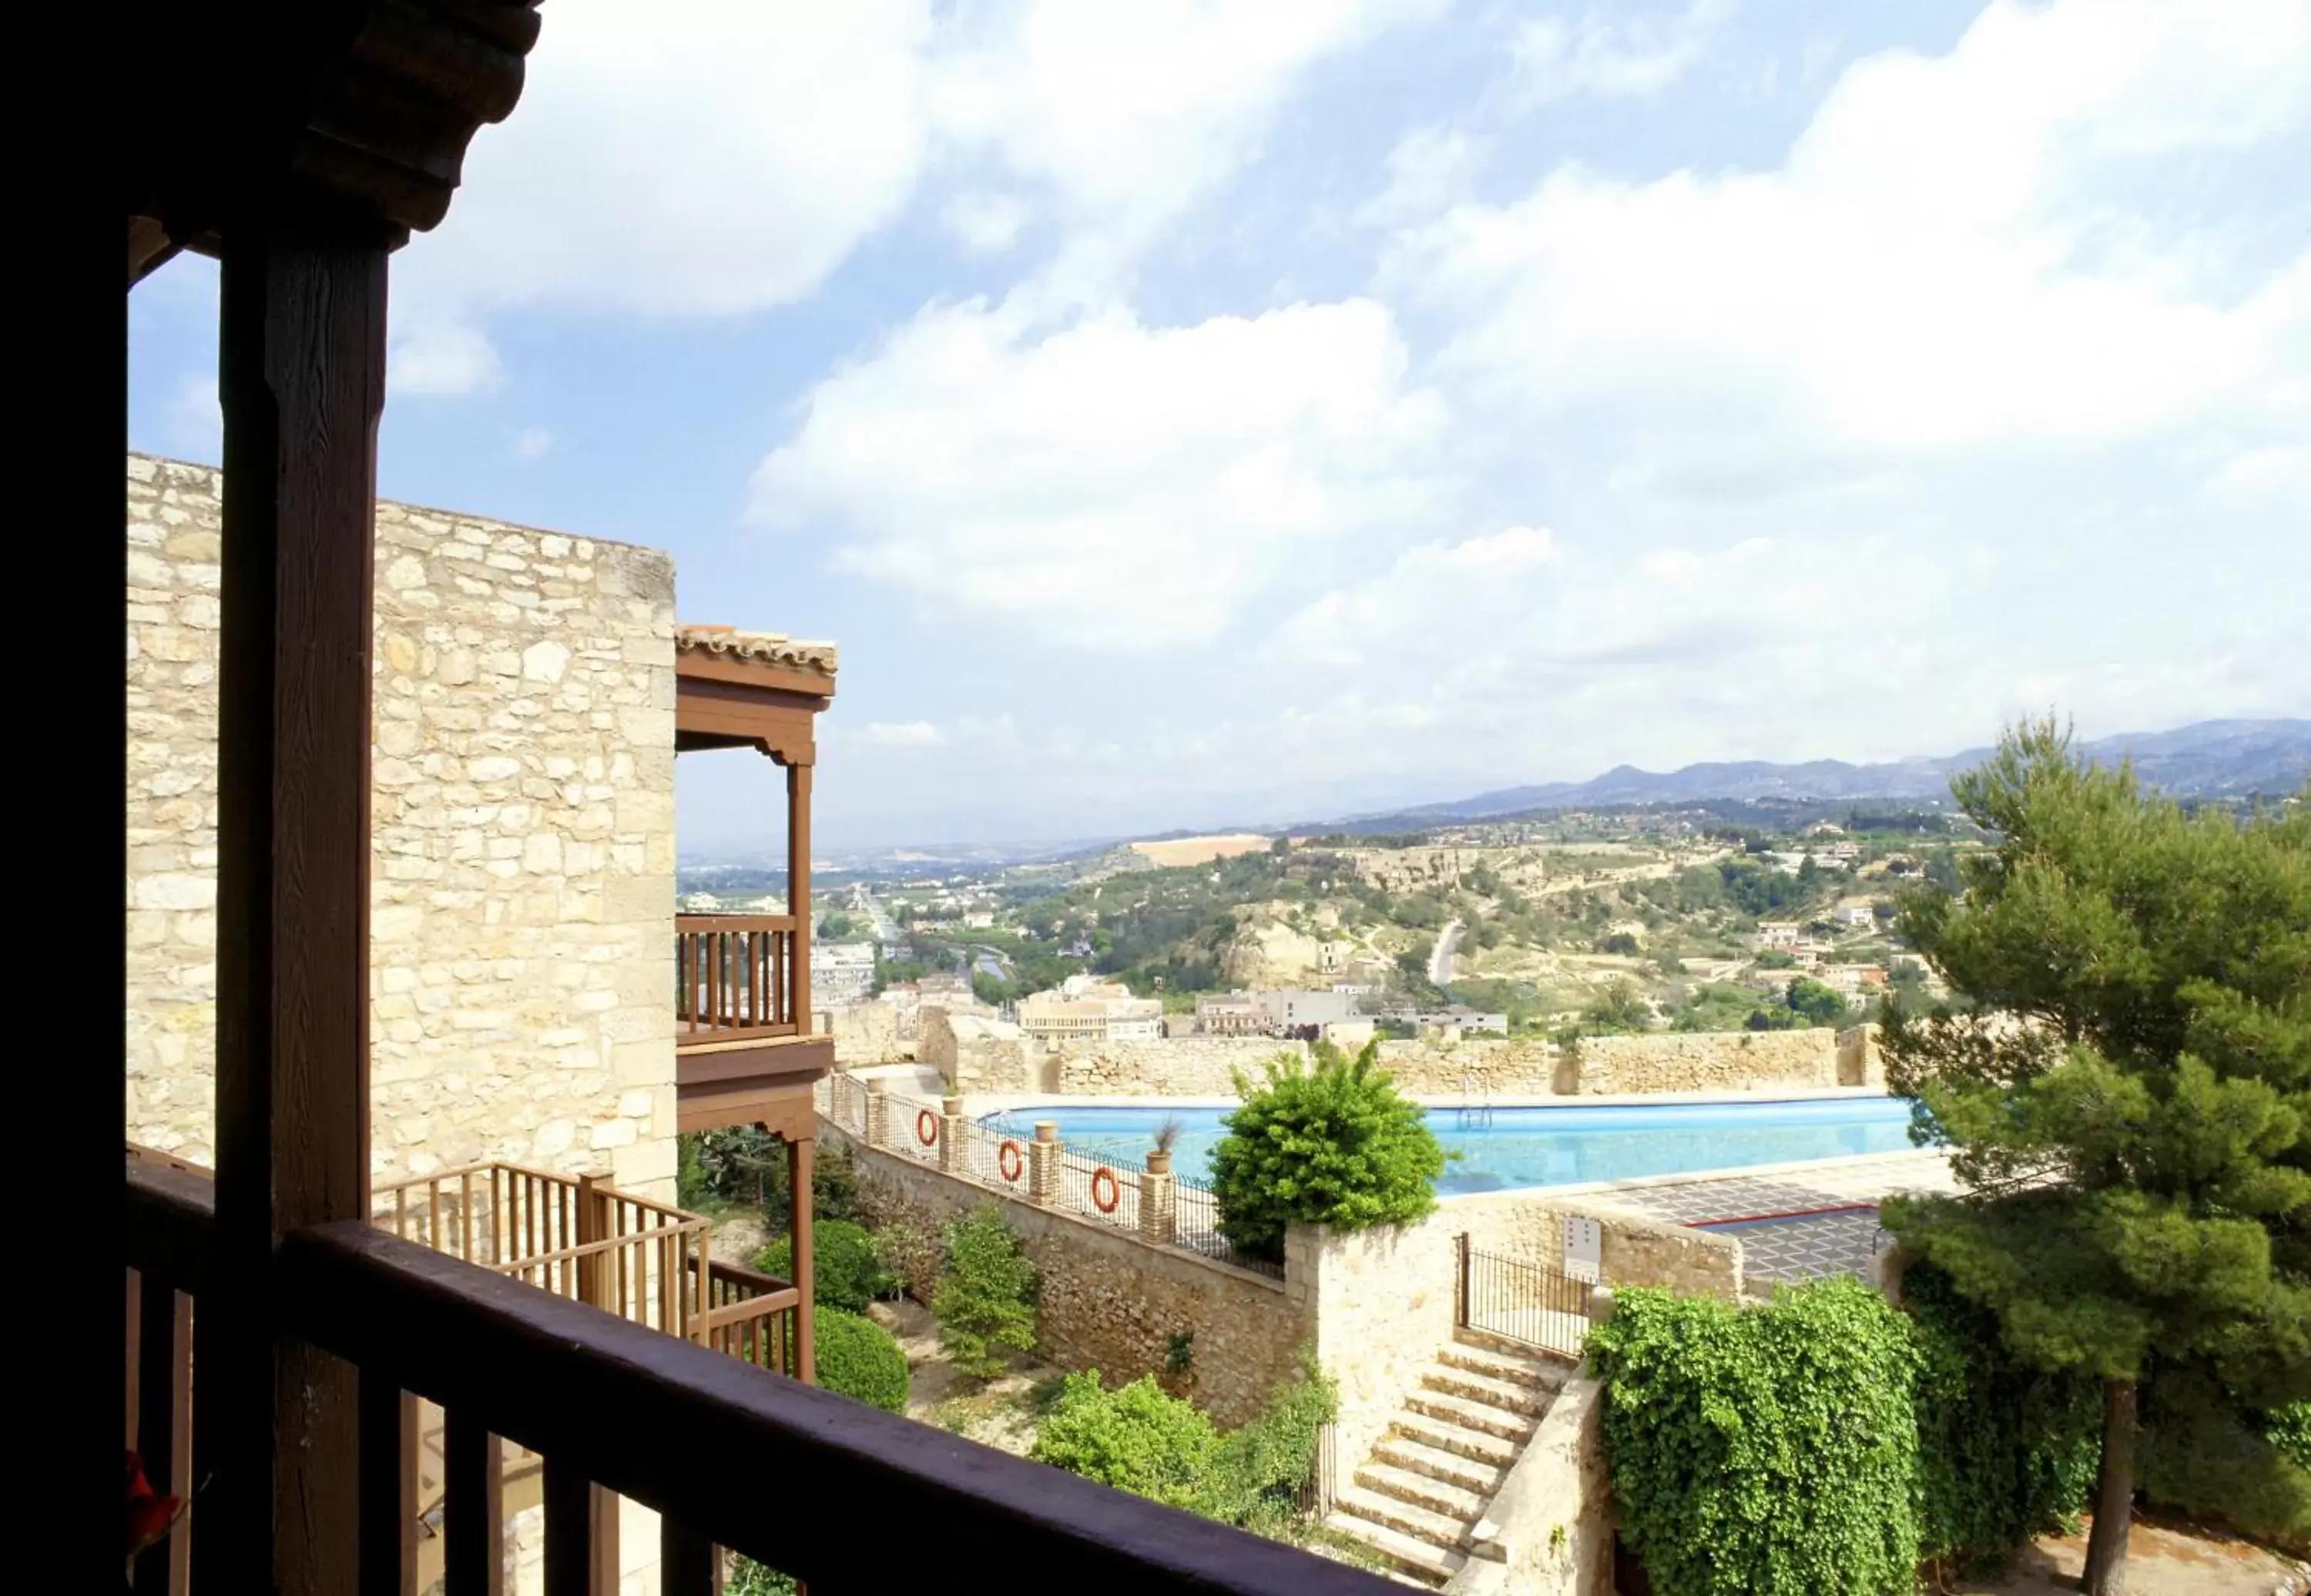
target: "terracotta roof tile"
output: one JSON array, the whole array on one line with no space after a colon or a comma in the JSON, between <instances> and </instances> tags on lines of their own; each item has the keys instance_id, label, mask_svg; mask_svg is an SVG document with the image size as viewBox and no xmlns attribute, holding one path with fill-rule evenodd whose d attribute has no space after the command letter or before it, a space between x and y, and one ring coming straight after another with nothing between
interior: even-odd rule
<instances>
[{"instance_id":1,"label":"terracotta roof tile","mask_svg":"<svg viewBox=\"0 0 2311 1596\"><path fill-rule=\"evenodd\" d=\"M833 676L838 668L838 650L833 642L800 641L780 633L744 631L727 626L677 624L675 641L678 651L701 651L775 663Z\"/></svg>"}]
</instances>

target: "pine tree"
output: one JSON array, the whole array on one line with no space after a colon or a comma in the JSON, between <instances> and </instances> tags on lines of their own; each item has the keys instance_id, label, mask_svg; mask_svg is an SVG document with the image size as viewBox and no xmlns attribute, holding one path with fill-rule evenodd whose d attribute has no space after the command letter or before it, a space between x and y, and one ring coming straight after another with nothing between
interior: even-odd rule
<instances>
[{"instance_id":1,"label":"pine tree","mask_svg":"<svg viewBox=\"0 0 2311 1596\"><path fill-rule=\"evenodd\" d=\"M2130 769L2088 768L2071 755L2069 737L2048 721L2010 730L1987 764L1952 781L1958 806L1996 841L1964 864L1961 894L1920 894L1904 906L1903 930L1973 1010L1893 1016L1883 1037L1890 1086L1918 1100L1921 1138L1949 1145L1964 1195L1888 1202L1885 1220L1908 1248L1944 1269L1962 1294L1993 1311L2012 1352L2047 1369L2084 1369L2104 1382L2106 1417L2085 1587L2094 1596L2123 1592L2140 1387L2162 1361L2211 1366L2238 1400L2271 1408L2311 1396L2311 784L2286 814L2241 821L2214 807L2194 813L2140 790Z\"/></svg>"}]
</instances>

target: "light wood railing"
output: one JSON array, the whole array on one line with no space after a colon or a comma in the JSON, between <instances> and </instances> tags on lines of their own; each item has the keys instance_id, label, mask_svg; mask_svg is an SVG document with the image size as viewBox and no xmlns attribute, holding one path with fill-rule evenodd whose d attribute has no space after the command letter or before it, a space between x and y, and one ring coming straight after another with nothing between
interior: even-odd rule
<instances>
[{"instance_id":1,"label":"light wood railing","mask_svg":"<svg viewBox=\"0 0 2311 1596\"><path fill-rule=\"evenodd\" d=\"M692 1040L742 1040L800 1034L807 1028L798 1022L798 986L800 974L795 957L797 920L792 916L718 914L681 914L676 917L676 1013L679 1034Z\"/></svg>"}]
</instances>

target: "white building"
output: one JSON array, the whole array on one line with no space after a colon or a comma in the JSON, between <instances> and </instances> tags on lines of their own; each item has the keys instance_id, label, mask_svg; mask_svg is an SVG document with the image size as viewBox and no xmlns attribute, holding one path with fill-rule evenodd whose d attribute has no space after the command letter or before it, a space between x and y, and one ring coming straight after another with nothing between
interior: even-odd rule
<instances>
[{"instance_id":1,"label":"white building","mask_svg":"<svg viewBox=\"0 0 2311 1596\"><path fill-rule=\"evenodd\" d=\"M863 1000L871 991L876 963L876 949L872 943L839 943L814 942L810 950L811 985L815 1000L833 1006Z\"/></svg>"},{"instance_id":2,"label":"white building","mask_svg":"<svg viewBox=\"0 0 2311 1596\"><path fill-rule=\"evenodd\" d=\"M1036 993L1019 1002L1016 1023L1027 1037L1051 1045L1159 1040L1163 1033L1163 1006L1158 1000L1136 999L1108 982L1087 983L1120 995L1069 996L1063 991ZM1070 977L1070 984L1083 978Z\"/></svg>"}]
</instances>

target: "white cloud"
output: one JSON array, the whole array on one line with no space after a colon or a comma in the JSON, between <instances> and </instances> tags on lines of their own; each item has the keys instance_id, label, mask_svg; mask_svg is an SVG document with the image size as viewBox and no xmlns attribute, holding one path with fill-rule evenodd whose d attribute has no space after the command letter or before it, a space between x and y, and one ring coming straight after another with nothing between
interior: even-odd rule
<instances>
[{"instance_id":1,"label":"white cloud","mask_svg":"<svg viewBox=\"0 0 2311 1596\"><path fill-rule=\"evenodd\" d=\"M532 425L524 428L516 435L512 451L516 459L526 462L541 459L551 451L553 445L552 434L545 426Z\"/></svg>"},{"instance_id":2,"label":"white cloud","mask_svg":"<svg viewBox=\"0 0 2311 1596\"><path fill-rule=\"evenodd\" d=\"M421 310L393 320L388 350L388 388L392 396L415 397L457 396L488 390L503 385L504 371L497 353L480 328L456 319L430 318Z\"/></svg>"},{"instance_id":3,"label":"white cloud","mask_svg":"<svg viewBox=\"0 0 2311 1596\"><path fill-rule=\"evenodd\" d=\"M1283 98L1308 65L1327 55L1365 41L1390 25L1435 13L1439 0L1137 0L1130 5L1085 5L1078 0L1015 0L964 7L933 91L933 113L943 134L968 149L991 152L1010 170L1049 185L1077 215L1136 240L1208 192L1252 154Z\"/></svg>"},{"instance_id":4,"label":"white cloud","mask_svg":"<svg viewBox=\"0 0 2311 1596\"><path fill-rule=\"evenodd\" d=\"M1015 196L975 191L955 195L942 210L942 219L968 251L981 255L1000 254L1011 249L1030 214L1026 205Z\"/></svg>"},{"instance_id":5,"label":"white cloud","mask_svg":"<svg viewBox=\"0 0 2311 1596\"><path fill-rule=\"evenodd\" d=\"M915 749L942 746L947 740L940 729L930 721L920 720L902 722L875 721L863 725L853 739L860 746L876 749Z\"/></svg>"},{"instance_id":6,"label":"white cloud","mask_svg":"<svg viewBox=\"0 0 2311 1596\"><path fill-rule=\"evenodd\" d=\"M1300 609L1278 630L1270 647L1281 659L1312 665L1354 667L1402 655L1409 644L1414 658L1428 651L1417 645L1419 637L1461 636L1528 612L1533 601L1533 580L1557 556L1553 534L1547 528L1513 527L1453 544L1429 542L1408 549L1381 577L1330 591Z\"/></svg>"},{"instance_id":7,"label":"white cloud","mask_svg":"<svg viewBox=\"0 0 2311 1596\"><path fill-rule=\"evenodd\" d=\"M933 25L929 0L848 0L835 6L795 0L554 0L544 21L516 115L476 135L448 225L414 240L396 263L396 321L412 344L401 391L448 395L484 384L497 366L483 329L489 312L512 305L644 314L733 314L794 301L814 291L863 239L894 218L910 198L929 149L924 100Z\"/></svg>"},{"instance_id":8,"label":"white cloud","mask_svg":"<svg viewBox=\"0 0 2311 1596\"><path fill-rule=\"evenodd\" d=\"M1617 13L1610 18L1591 11L1576 27L1556 16L1532 19L1519 28L1510 42L1522 92L1533 101L1548 100L1583 93L1604 97L1651 97L1671 86L1696 65L1731 13L1731 0L1695 0L1682 13Z\"/></svg>"},{"instance_id":9,"label":"white cloud","mask_svg":"<svg viewBox=\"0 0 2311 1596\"><path fill-rule=\"evenodd\" d=\"M1385 162L1386 187L1357 210L1356 220L1364 225L1386 227L1431 218L1469 197L1471 179L1486 152L1485 142L1462 128L1425 126L1406 135L1391 150Z\"/></svg>"},{"instance_id":10,"label":"white cloud","mask_svg":"<svg viewBox=\"0 0 2311 1596\"><path fill-rule=\"evenodd\" d=\"M1149 327L1119 309L1045 333L1017 309L975 302L928 309L871 357L830 377L809 394L798 433L766 459L754 478L754 516L772 527L843 528L839 563L931 606L1000 618L1031 637L1097 650L1140 650L1212 641L1238 608L1294 554L1331 538L1426 515L1441 491L1431 473L1445 418L1438 400L1408 381L1407 353L1387 310L1368 300L1287 308L1180 327Z\"/></svg>"},{"instance_id":11,"label":"white cloud","mask_svg":"<svg viewBox=\"0 0 2311 1596\"><path fill-rule=\"evenodd\" d=\"M1850 67L1777 170L1626 181L1567 165L1506 206L1457 205L1405 240L1387 279L1452 322L1445 368L1496 402L1511 397L1551 417L1601 407L1629 419L1653 468L1768 470L1778 452L1811 473L1827 455L1868 458L2107 444L2204 423L2254 430L2311 420L2301 356L2311 344L2311 250L2274 271L2229 255L2219 232L2128 180L2149 161L2263 145L2301 126L2311 105L2311 10L2289 2L2228 7L2220 29L2186 7L2110 0L2026 8L1997 0L1944 57L1888 52Z\"/></svg>"}]
</instances>

